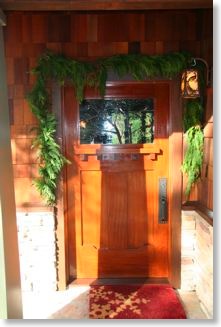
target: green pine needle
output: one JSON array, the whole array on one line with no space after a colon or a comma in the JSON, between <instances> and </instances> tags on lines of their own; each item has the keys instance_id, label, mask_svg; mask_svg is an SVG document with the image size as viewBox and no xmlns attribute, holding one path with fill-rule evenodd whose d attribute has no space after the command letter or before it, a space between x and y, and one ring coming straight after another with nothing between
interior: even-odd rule
<instances>
[{"instance_id":1,"label":"green pine needle","mask_svg":"<svg viewBox=\"0 0 221 327\"><path fill-rule=\"evenodd\" d=\"M200 99L190 99L186 102L183 121L184 125L184 129L187 143L187 149L184 158L183 163L181 168L183 173L187 174L187 186L185 192L186 195L189 196L193 185L195 184L200 177L203 161L203 152L204 136L203 131L201 126L202 122L203 112L203 107Z\"/></svg>"},{"instance_id":2,"label":"green pine needle","mask_svg":"<svg viewBox=\"0 0 221 327\"><path fill-rule=\"evenodd\" d=\"M34 181L35 186L46 201L48 205L56 205L56 187L59 175L64 165L70 162L62 155L60 147L56 139L56 131L57 123L54 115L50 110L50 95L47 86L48 81L54 80L63 85L67 81L71 82L75 88L77 100L80 102L84 99L84 89L88 86L97 88L102 96L104 96L106 87L107 76L109 71L114 71L120 78L128 74L137 80L142 80L148 78L171 78L178 75L181 71L187 67L191 57L189 53L178 53L178 52L155 56L150 56L138 54L117 55L107 58L103 58L93 62L82 62L57 54L47 51L40 58L36 67L31 71L36 77L36 82L33 88L27 97L30 108L39 121L39 125L37 128L37 135L33 143L33 147L37 147L40 161L39 174L39 178ZM192 164L193 170L190 175L198 176L199 166ZM183 168L186 173L186 167L189 165L190 159L185 160ZM189 154L189 158L194 154L190 148ZM195 136L199 134L195 131ZM197 169L196 174L193 169ZM191 177L191 181L196 178Z\"/></svg>"}]
</instances>

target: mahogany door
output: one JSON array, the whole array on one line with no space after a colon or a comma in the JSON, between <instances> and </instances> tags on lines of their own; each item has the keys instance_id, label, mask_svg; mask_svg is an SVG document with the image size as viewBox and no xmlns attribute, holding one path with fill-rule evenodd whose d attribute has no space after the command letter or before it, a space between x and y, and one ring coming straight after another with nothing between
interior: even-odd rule
<instances>
[{"instance_id":1,"label":"mahogany door","mask_svg":"<svg viewBox=\"0 0 221 327\"><path fill-rule=\"evenodd\" d=\"M111 106L117 100L116 106L121 107L122 102L132 104L132 114L128 112L121 117L113 113L107 124L100 120L96 120L96 124L106 129L106 135L97 132L96 137L87 135L84 139L84 129L89 122L84 119L84 108L78 104L75 98L73 89L68 87L64 91L64 114L66 154L73 164L67 166L67 212L69 224L69 236L72 240L72 244L69 248L69 257L76 257L76 278L146 277L168 277L169 266L169 227L170 215L168 211L170 198L168 187L168 164L169 85L165 82L114 82L107 85L105 100L112 101ZM149 134L148 138L135 138L135 143L128 137L134 127L133 133L138 133L134 121L129 121L129 116L133 118L136 109L139 113L136 123L138 127L143 124L149 128L144 134ZM124 125L125 131L120 133L124 140L120 139L116 142L117 130L113 130L109 138L108 131L113 127L114 123ZM95 91L86 90L84 105L90 107L91 101L99 98ZM98 115L103 110L99 102L93 101L93 109ZM151 114L143 118L146 100ZM119 144L110 144L110 137L113 142ZM94 116L90 112L90 120ZM129 132L125 129L128 124ZM104 111L101 116L105 116Z\"/></svg>"}]
</instances>

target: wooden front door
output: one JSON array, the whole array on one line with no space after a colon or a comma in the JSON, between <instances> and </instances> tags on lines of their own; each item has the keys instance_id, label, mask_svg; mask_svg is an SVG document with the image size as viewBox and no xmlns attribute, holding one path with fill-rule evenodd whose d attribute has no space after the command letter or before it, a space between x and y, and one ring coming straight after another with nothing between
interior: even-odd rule
<instances>
[{"instance_id":1,"label":"wooden front door","mask_svg":"<svg viewBox=\"0 0 221 327\"><path fill-rule=\"evenodd\" d=\"M147 144L144 136L140 144L135 136L135 144L131 144L132 136L129 140L128 131L121 135L124 139L120 144L110 144L106 141L107 135L99 135L90 138L87 134L88 145L84 141L83 130L89 122L84 120L80 113L80 106L75 99L73 89L66 88L64 94L64 113L66 154L73 163L67 167L67 212L69 224L69 233L77 246L69 249L69 256L76 256L76 277L81 278L140 277L168 277L169 265L170 220L169 205L170 198L169 189L168 123L169 119L169 85L165 82L114 82L107 85L105 100L130 100L145 105L145 99L151 103L152 117L152 126L149 130L150 135ZM91 99L99 98L94 91L88 90L85 94L86 104L89 105ZM106 130L115 123L120 126L120 118L112 115L116 120L108 123ZM132 123L124 117L123 122L129 126L131 134ZM142 122L136 122L139 126L148 124L146 115ZM93 109L98 113L102 108L98 107ZM138 109L141 118L144 109ZM104 125L102 121L98 121L100 125Z\"/></svg>"}]
</instances>

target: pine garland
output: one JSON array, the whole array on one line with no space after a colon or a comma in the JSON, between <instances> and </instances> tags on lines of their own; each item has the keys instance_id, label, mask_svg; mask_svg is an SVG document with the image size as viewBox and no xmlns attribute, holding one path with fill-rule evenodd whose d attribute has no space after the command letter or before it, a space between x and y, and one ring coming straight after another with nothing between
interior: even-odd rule
<instances>
[{"instance_id":1,"label":"pine garland","mask_svg":"<svg viewBox=\"0 0 221 327\"><path fill-rule=\"evenodd\" d=\"M56 188L57 178L64 164L68 162L65 157L61 153L60 148L56 140L56 125L57 125L55 117L48 109L49 103L49 96L46 89L45 81L40 76L35 86L32 91L28 96L29 105L32 111L38 119L39 123L38 127L36 128L37 132L37 136L34 141L32 147L36 147L38 150L38 155L40 163L39 166L39 175L40 177L34 180L34 183L41 196L45 199L48 205L54 205L56 201Z\"/></svg>"},{"instance_id":2,"label":"pine garland","mask_svg":"<svg viewBox=\"0 0 221 327\"><path fill-rule=\"evenodd\" d=\"M31 109L39 121L39 125L37 129L37 136L33 145L38 148L40 161L39 172L39 177L34 182L39 192L46 201L48 205L56 205L56 187L59 174L64 164L68 162L66 158L62 155L60 147L56 139L56 127L57 123L54 115L51 111L50 104L50 95L47 86L48 81L56 81L63 85L67 81L72 83L75 88L77 100L80 102L84 99L84 90L86 86L94 87L98 89L101 95L104 96L108 71L113 71L120 77L129 74L136 80L142 80L148 78L171 78L177 75L188 66L191 56L187 53L180 53L176 52L163 55L150 56L138 54L120 55L100 59L94 62L80 62L60 54L55 54L51 52L46 52L39 60L37 65L31 72L36 75L36 82L33 88L27 97Z\"/></svg>"},{"instance_id":3,"label":"pine garland","mask_svg":"<svg viewBox=\"0 0 221 327\"><path fill-rule=\"evenodd\" d=\"M202 103L200 99L189 99L186 103L185 107L183 123L184 123L184 127L185 135L187 143L187 147L184 159L182 166L182 171L186 174L188 179L186 188L185 193L189 197L193 184L194 185L200 177L203 160L203 148L204 136L202 128L203 107Z\"/></svg>"}]
</instances>

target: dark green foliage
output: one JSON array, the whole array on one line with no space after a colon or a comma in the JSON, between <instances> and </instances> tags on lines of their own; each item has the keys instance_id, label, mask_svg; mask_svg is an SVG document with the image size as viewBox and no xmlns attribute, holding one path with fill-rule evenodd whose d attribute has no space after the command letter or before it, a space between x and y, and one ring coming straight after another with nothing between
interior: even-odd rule
<instances>
[{"instance_id":1,"label":"dark green foliage","mask_svg":"<svg viewBox=\"0 0 221 327\"><path fill-rule=\"evenodd\" d=\"M200 177L203 160L203 146L204 138L203 131L201 125L202 123L203 107L200 99L188 99L185 106L184 117L184 129L186 137L187 143L187 148L184 159L182 167L182 171L186 174L188 178L187 185L185 193L189 196L192 186Z\"/></svg>"},{"instance_id":2,"label":"dark green foliage","mask_svg":"<svg viewBox=\"0 0 221 327\"><path fill-rule=\"evenodd\" d=\"M38 76L37 82L32 90L27 97L30 107L32 111L39 120L39 125L37 128L37 136L33 143L33 147L38 147L38 156L40 161L39 170L39 177L33 182L41 195L46 201L48 205L54 205L56 201L56 185L58 176L63 166L67 161L61 153L59 145L57 144L55 135L56 133L56 125L57 125L55 117L49 110L50 106L49 99L49 95L46 86L46 77L43 73L37 72Z\"/></svg>"},{"instance_id":3,"label":"dark green foliage","mask_svg":"<svg viewBox=\"0 0 221 327\"><path fill-rule=\"evenodd\" d=\"M190 128L189 128L187 132L186 131L187 143L187 149L182 167L183 172L187 174L188 178L187 186L185 191L186 195L189 195L191 190L192 185L197 181L200 176L203 160L203 143L204 137L203 132L200 126L194 126Z\"/></svg>"},{"instance_id":4,"label":"dark green foliage","mask_svg":"<svg viewBox=\"0 0 221 327\"><path fill-rule=\"evenodd\" d=\"M187 67L191 57L186 53L170 53L165 55L149 56L139 54L117 55L107 58L100 59L94 62L81 62L71 59L59 54L54 54L50 52L46 52L40 59L37 66L32 72L36 74L44 81L48 79L53 79L60 82L62 85L67 80L71 81L75 87L77 96L80 103L83 99L83 94L85 86L97 87L102 95L105 93L105 87L108 71L114 71L120 77L129 74L138 81L146 78L161 77L170 78L180 73L183 69Z\"/></svg>"},{"instance_id":5,"label":"dark green foliage","mask_svg":"<svg viewBox=\"0 0 221 327\"><path fill-rule=\"evenodd\" d=\"M108 71L115 71L119 77L128 74L138 80L161 77L170 78L179 74L183 69L187 67L191 57L186 53L172 53L159 56L134 55L136 54L126 55L116 55L109 58L105 58L92 62L80 62L66 57L62 55L46 52L39 60L37 66L32 71L37 77L36 83L32 90L27 97L32 111L39 120L38 135L33 145L39 148L40 165L39 172L40 177L35 182L35 184L41 194L46 200L49 205L54 205L56 202L56 185L59 174L63 166L67 161L62 154L59 146L56 140L56 121L54 116L50 111L50 98L46 83L51 80L55 80L62 85L67 81L71 82L74 86L76 91L76 97L80 103L84 97L84 90L86 86L94 87L99 89L101 95L105 95L105 90Z\"/></svg>"},{"instance_id":6,"label":"dark green foliage","mask_svg":"<svg viewBox=\"0 0 221 327\"><path fill-rule=\"evenodd\" d=\"M55 139L56 128L56 124L55 117L51 113L47 113L44 117L39 120L38 134L36 138L33 143L33 147L38 147L38 154L40 162L39 169L39 173L40 177L34 181L34 183L41 195L46 201L48 205L53 205L56 201L56 186L57 178L63 166L67 161L60 151L60 148Z\"/></svg>"},{"instance_id":7,"label":"dark green foliage","mask_svg":"<svg viewBox=\"0 0 221 327\"><path fill-rule=\"evenodd\" d=\"M183 120L184 128L184 132L189 131L187 130L193 126L201 124L203 116L203 107L201 102L200 99L188 99L190 100L186 101L184 108L184 116Z\"/></svg>"}]
</instances>

